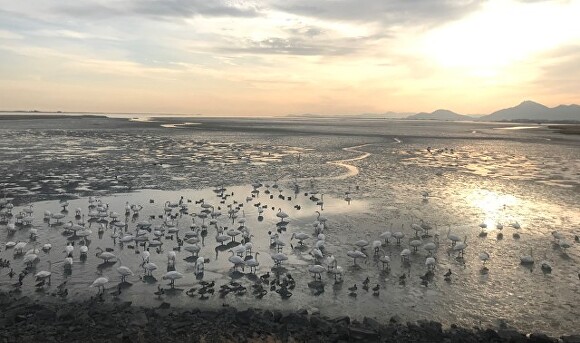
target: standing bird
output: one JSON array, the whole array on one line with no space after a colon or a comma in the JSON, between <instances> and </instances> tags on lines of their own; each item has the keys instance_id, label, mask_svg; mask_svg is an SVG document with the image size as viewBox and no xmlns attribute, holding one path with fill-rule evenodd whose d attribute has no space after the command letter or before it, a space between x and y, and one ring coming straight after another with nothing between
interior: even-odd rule
<instances>
[{"instance_id":1,"label":"standing bird","mask_svg":"<svg viewBox=\"0 0 580 343\"><path fill-rule=\"evenodd\" d=\"M106 277L99 277L89 286L92 287L97 287L99 291L98 295L99 294L104 293L104 289L105 285L109 282L109 279Z\"/></svg>"},{"instance_id":2,"label":"standing bird","mask_svg":"<svg viewBox=\"0 0 580 343\"><path fill-rule=\"evenodd\" d=\"M486 272L488 269L486 266L487 261L490 259L490 254L484 251L479 254L480 261L481 259L482 261L482 271Z\"/></svg>"},{"instance_id":3,"label":"standing bird","mask_svg":"<svg viewBox=\"0 0 580 343\"><path fill-rule=\"evenodd\" d=\"M175 280L182 278L183 276L184 275L179 272L175 271L168 271L162 278L165 280L169 279L170 281L170 285L172 289L175 287Z\"/></svg>"},{"instance_id":4,"label":"standing bird","mask_svg":"<svg viewBox=\"0 0 580 343\"><path fill-rule=\"evenodd\" d=\"M463 242L460 242L455 245L453 249L454 251L458 251L458 257L463 258L464 256L464 251L467 246L466 240L467 242L467 236L465 236Z\"/></svg>"},{"instance_id":5,"label":"standing bird","mask_svg":"<svg viewBox=\"0 0 580 343\"><path fill-rule=\"evenodd\" d=\"M39 272L35 275L36 281L43 281L46 279L48 279L48 285L50 285L51 279L51 261L48 261L48 267L49 265L48 271L44 271L44 270Z\"/></svg>"},{"instance_id":6,"label":"standing bird","mask_svg":"<svg viewBox=\"0 0 580 343\"><path fill-rule=\"evenodd\" d=\"M451 277L452 273L451 269L447 269L449 270L444 274L444 280L449 282L450 280L451 282Z\"/></svg>"},{"instance_id":7,"label":"standing bird","mask_svg":"<svg viewBox=\"0 0 580 343\"><path fill-rule=\"evenodd\" d=\"M259 252L256 252L254 257L249 259L245 261L245 265L249 267L250 267L250 273L251 273L255 274L256 270L256 269L260 264L257 257L259 254Z\"/></svg>"}]
</instances>

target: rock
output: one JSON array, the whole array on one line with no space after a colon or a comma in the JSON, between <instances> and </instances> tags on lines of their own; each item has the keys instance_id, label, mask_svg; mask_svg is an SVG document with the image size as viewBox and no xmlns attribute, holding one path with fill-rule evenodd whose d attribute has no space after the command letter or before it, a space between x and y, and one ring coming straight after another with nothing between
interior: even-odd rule
<instances>
[{"instance_id":1,"label":"rock","mask_svg":"<svg viewBox=\"0 0 580 343\"><path fill-rule=\"evenodd\" d=\"M491 329L487 329L479 334L483 337L485 341L499 341L501 338L497 332L495 330Z\"/></svg>"},{"instance_id":2,"label":"rock","mask_svg":"<svg viewBox=\"0 0 580 343\"><path fill-rule=\"evenodd\" d=\"M352 327L349 330L350 338L353 340L358 340L367 342L372 341L377 341L379 337L378 333L375 331L362 328Z\"/></svg>"},{"instance_id":3,"label":"rock","mask_svg":"<svg viewBox=\"0 0 580 343\"><path fill-rule=\"evenodd\" d=\"M365 327L375 331L378 331L380 327L380 323L378 323L375 319L367 317L364 317L363 320L363 324Z\"/></svg>"},{"instance_id":4,"label":"rock","mask_svg":"<svg viewBox=\"0 0 580 343\"><path fill-rule=\"evenodd\" d=\"M120 312L125 310L131 307L132 303L131 301L127 301L122 303L117 306L117 310Z\"/></svg>"},{"instance_id":5,"label":"rock","mask_svg":"<svg viewBox=\"0 0 580 343\"><path fill-rule=\"evenodd\" d=\"M338 324L341 323L348 325L351 323L350 317L346 316L342 316L334 319L333 322Z\"/></svg>"},{"instance_id":6,"label":"rock","mask_svg":"<svg viewBox=\"0 0 580 343\"><path fill-rule=\"evenodd\" d=\"M163 303L162 302L158 308L161 309L169 309L171 307L170 303L164 302Z\"/></svg>"},{"instance_id":7,"label":"rock","mask_svg":"<svg viewBox=\"0 0 580 343\"><path fill-rule=\"evenodd\" d=\"M250 323L252 318L254 317L255 313L253 309L249 309L247 310L241 311L236 313L235 318L238 323L246 325Z\"/></svg>"},{"instance_id":8,"label":"rock","mask_svg":"<svg viewBox=\"0 0 580 343\"><path fill-rule=\"evenodd\" d=\"M438 341L443 339L443 335L442 324L434 321L422 321L418 322L420 327L424 333L425 336L429 337L434 340Z\"/></svg>"},{"instance_id":9,"label":"rock","mask_svg":"<svg viewBox=\"0 0 580 343\"><path fill-rule=\"evenodd\" d=\"M310 322L311 326L321 332L327 332L331 331L330 329L330 325L327 321L323 319L318 316L311 316L310 318Z\"/></svg>"},{"instance_id":10,"label":"rock","mask_svg":"<svg viewBox=\"0 0 580 343\"><path fill-rule=\"evenodd\" d=\"M400 316L396 315L390 318L390 322L393 323L400 323L402 322L402 318Z\"/></svg>"},{"instance_id":11,"label":"rock","mask_svg":"<svg viewBox=\"0 0 580 343\"><path fill-rule=\"evenodd\" d=\"M527 340L526 336L519 332L515 330L511 329L499 329L498 334L502 339L513 343L526 342Z\"/></svg>"},{"instance_id":12,"label":"rock","mask_svg":"<svg viewBox=\"0 0 580 343\"><path fill-rule=\"evenodd\" d=\"M305 326L309 324L309 322L307 316L296 313L291 313L281 319L280 322L284 324L289 324L299 326Z\"/></svg>"},{"instance_id":13,"label":"rock","mask_svg":"<svg viewBox=\"0 0 580 343\"><path fill-rule=\"evenodd\" d=\"M273 318L274 322L280 322L283 316L281 312L277 310L276 309L273 313Z\"/></svg>"},{"instance_id":14,"label":"rock","mask_svg":"<svg viewBox=\"0 0 580 343\"><path fill-rule=\"evenodd\" d=\"M30 298L26 296L24 296L22 297L17 299L9 303L11 304L5 309L7 310L21 308L25 307L26 305L30 303Z\"/></svg>"},{"instance_id":15,"label":"rock","mask_svg":"<svg viewBox=\"0 0 580 343\"><path fill-rule=\"evenodd\" d=\"M561 339L563 343L580 343L580 335L567 335L565 336L561 336L560 339Z\"/></svg>"},{"instance_id":16,"label":"rock","mask_svg":"<svg viewBox=\"0 0 580 343\"><path fill-rule=\"evenodd\" d=\"M198 314L198 316L201 318L210 321L214 320L217 316L217 313L212 311L203 311Z\"/></svg>"},{"instance_id":17,"label":"rock","mask_svg":"<svg viewBox=\"0 0 580 343\"><path fill-rule=\"evenodd\" d=\"M528 342L535 343L552 343L556 342L556 340L551 338L545 334L541 333L532 333L528 338Z\"/></svg>"},{"instance_id":18,"label":"rock","mask_svg":"<svg viewBox=\"0 0 580 343\"><path fill-rule=\"evenodd\" d=\"M312 315L319 315L320 313L320 309L316 307L310 307L308 311L309 314Z\"/></svg>"},{"instance_id":19,"label":"rock","mask_svg":"<svg viewBox=\"0 0 580 343\"><path fill-rule=\"evenodd\" d=\"M262 317L267 321L273 322L274 320L274 314L269 310L265 310L263 313Z\"/></svg>"},{"instance_id":20,"label":"rock","mask_svg":"<svg viewBox=\"0 0 580 343\"><path fill-rule=\"evenodd\" d=\"M308 311L305 309L299 309L296 313L300 315L308 315Z\"/></svg>"},{"instance_id":21,"label":"rock","mask_svg":"<svg viewBox=\"0 0 580 343\"><path fill-rule=\"evenodd\" d=\"M63 321L72 320L76 317L75 313L72 309L68 307L65 307L60 309L56 312L56 316L59 321Z\"/></svg>"},{"instance_id":22,"label":"rock","mask_svg":"<svg viewBox=\"0 0 580 343\"><path fill-rule=\"evenodd\" d=\"M139 326L142 327L148 324L148 319L146 315L143 311L139 311L133 315L133 319L129 322L129 325Z\"/></svg>"},{"instance_id":23,"label":"rock","mask_svg":"<svg viewBox=\"0 0 580 343\"><path fill-rule=\"evenodd\" d=\"M56 317L56 312L55 312L52 310L45 308L36 311L35 316L37 320L42 321L51 321L55 319Z\"/></svg>"}]
</instances>

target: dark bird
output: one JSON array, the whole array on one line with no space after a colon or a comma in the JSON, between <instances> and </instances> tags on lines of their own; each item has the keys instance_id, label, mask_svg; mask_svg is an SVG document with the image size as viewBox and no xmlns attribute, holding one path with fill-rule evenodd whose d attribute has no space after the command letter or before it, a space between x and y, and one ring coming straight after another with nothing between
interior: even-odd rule
<instances>
[{"instance_id":1,"label":"dark bird","mask_svg":"<svg viewBox=\"0 0 580 343\"><path fill-rule=\"evenodd\" d=\"M349 291L354 292L357 290L357 286L355 283L353 286L348 288Z\"/></svg>"},{"instance_id":2,"label":"dark bird","mask_svg":"<svg viewBox=\"0 0 580 343\"><path fill-rule=\"evenodd\" d=\"M452 274L452 273L451 269L447 269L449 270L443 275L447 278L449 278Z\"/></svg>"},{"instance_id":3,"label":"dark bird","mask_svg":"<svg viewBox=\"0 0 580 343\"><path fill-rule=\"evenodd\" d=\"M165 293L164 289L159 285L158 285L157 289L158 289L154 294L158 296L160 298L162 294L163 296Z\"/></svg>"}]
</instances>

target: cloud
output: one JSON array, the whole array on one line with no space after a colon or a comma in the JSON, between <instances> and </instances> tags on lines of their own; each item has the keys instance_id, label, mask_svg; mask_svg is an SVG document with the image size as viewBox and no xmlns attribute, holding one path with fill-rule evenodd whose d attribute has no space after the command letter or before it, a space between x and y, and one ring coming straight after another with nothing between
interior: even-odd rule
<instances>
[{"instance_id":1,"label":"cloud","mask_svg":"<svg viewBox=\"0 0 580 343\"><path fill-rule=\"evenodd\" d=\"M246 40L244 45L237 47L233 47L221 48L225 51L239 53L266 54L306 55L344 55L354 50L350 47L337 45L338 44L326 44L318 42L310 42L296 37L292 38L287 38L272 37L262 40Z\"/></svg>"},{"instance_id":2,"label":"cloud","mask_svg":"<svg viewBox=\"0 0 580 343\"><path fill-rule=\"evenodd\" d=\"M166 19L171 18L187 18L196 16L217 17L255 17L260 15L257 5L247 2L240 2L236 3L219 0L144 0L136 1L125 0L114 3L114 5L102 3L79 3L72 5L59 5L54 8L54 11L74 16L105 18L121 16L143 16Z\"/></svg>"},{"instance_id":3,"label":"cloud","mask_svg":"<svg viewBox=\"0 0 580 343\"><path fill-rule=\"evenodd\" d=\"M457 19L476 10L483 4L485 0L387 0L382 1L372 0L322 0L318 1L304 0L280 1L272 4L272 8L292 14L329 20L364 22L379 22L388 26L404 24L421 25L430 25Z\"/></svg>"},{"instance_id":4,"label":"cloud","mask_svg":"<svg viewBox=\"0 0 580 343\"><path fill-rule=\"evenodd\" d=\"M540 73L536 81L537 86L548 90L549 93L553 93L560 94L564 93L571 94L577 99L578 90L580 89L580 45L568 45L553 50L540 56L541 64L540 69Z\"/></svg>"}]
</instances>

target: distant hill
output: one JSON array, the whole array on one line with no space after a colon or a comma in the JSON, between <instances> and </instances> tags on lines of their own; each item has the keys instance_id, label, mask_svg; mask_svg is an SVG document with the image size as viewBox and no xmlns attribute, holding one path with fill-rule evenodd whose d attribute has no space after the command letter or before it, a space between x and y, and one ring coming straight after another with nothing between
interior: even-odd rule
<instances>
[{"instance_id":1,"label":"distant hill","mask_svg":"<svg viewBox=\"0 0 580 343\"><path fill-rule=\"evenodd\" d=\"M489 121L509 121L518 120L561 121L580 120L580 105L562 105L552 108L543 105L532 101L525 101L514 107L500 110L479 118L480 120Z\"/></svg>"},{"instance_id":2,"label":"distant hill","mask_svg":"<svg viewBox=\"0 0 580 343\"><path fill-rule=\"evenodd\" d=\"M448 110L440 109L430 113L422 112L417 114L406 117L406 119L419 120L444 120L453 121L470 120L474 120L474 118L469 116L460 114Z\"/></svg>"}]
</instances>

